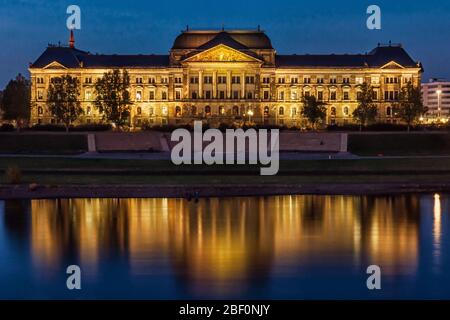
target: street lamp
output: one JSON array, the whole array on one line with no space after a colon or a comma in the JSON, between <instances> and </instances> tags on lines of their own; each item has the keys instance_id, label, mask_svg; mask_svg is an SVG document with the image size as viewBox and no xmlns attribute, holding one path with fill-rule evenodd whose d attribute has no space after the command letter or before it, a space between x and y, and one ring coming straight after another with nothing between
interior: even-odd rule
<instances>
[{"instance_id":1,"label":"street lamp","mask_svg":"<svg viewBox=\"0 0 450 320\"><path fill-rule=\"evenodd\" d=\"M254 114L252 110L248 110L247 114L249 117L249 124L251 122L251 118Z\"/></svg>"},{"instance_id":2,"label":"street lamp","mask_svg":"<svg viewBox=\"0 0 450 320\"><path fill-rule=\"evenodd\" d=\"M435 92L437 93L438 103L438 119L440 119L441 115L441 101L440 101L442 90L439 89Z\"/></svg>"}]
</instances>

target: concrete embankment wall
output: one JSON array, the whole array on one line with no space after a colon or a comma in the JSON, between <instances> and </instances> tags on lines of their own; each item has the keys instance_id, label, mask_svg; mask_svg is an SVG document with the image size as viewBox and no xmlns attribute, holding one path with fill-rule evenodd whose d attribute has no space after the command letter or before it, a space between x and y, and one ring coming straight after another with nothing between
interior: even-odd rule
<instances>
[{"instance_id":1,"label":"concrete embankment wall","mask_svg":"<svg viewBox=\"0 0 450 320\"><path fill-rule=\"evenodd\" d=\"M171 133L156 132L149 131L145 132L102 132L80 133L38 132L10 133L0 134L0 153L26 153L37 154L42 153L53 154L64 153L103 152L169 152L178 142L171 142ZM343 133L312 133L290 132L280 132L279 145L280 151L330 152L343 152L347 151L347 134ZM204 147L211 142L203 142Z\"/></svg>"},{"instance_id":2,"label":"concrete embankment wall","mask_svg":"<svg viewBox=\"0 0 450 320\"><path fill-rule=\"evenodd\" d=\"M87 134L88 148L90 152L145 152L149 151L160 152L168 152L178 143L171 140L171 134L159 132L134 132L130 133L118 132L100 132ZM312 133L290 132L281 132L279 138L279 145L280 151L328 152L347 152L347 133ZM203 142L204 147L211 142ZM224 151L226 149L224 140Z\"/></svg>"}]
</instances>

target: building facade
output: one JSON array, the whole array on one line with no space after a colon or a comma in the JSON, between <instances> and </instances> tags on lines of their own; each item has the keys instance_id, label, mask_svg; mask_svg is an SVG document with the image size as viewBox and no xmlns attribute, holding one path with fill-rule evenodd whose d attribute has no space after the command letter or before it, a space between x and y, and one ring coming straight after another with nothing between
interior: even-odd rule
<instances>
[{"instance_id":1,"label":"building facade","mask_svg":"<svg viewBox=\"0 0 450 320\"><path fill-rule=\"evenodd\" d=\"M422 83L422 91L423 101L424 105L428 107L428 111L426 115L427 119L431 121L445 121L449 118L450 112L450 82L442 80L434 79L430 79L428 83Z\"/></svg>"},{"instance_id":2,"label":"building facade","mask_svg":"<svg viewBox=\"0 0 450 320\"><path fill-rule=\"evenodd\" d=\"M420 86L422 69L420 63L414 61L400 45L380 45L367 54L291 55L281 55L276 52L265 32L259 30L187 30L178 35L168 55L105 55L93 54L75 48L72 34L69 47L49 46L41 56L29 67L32 83L32 104L31 123L56 123L46 106L46 93L52 78L67 74L78 77L82 86L80 99L85 113L78 122L85 123L102 122L102 116L94 106L95 94L95 81L108 71L119 68L129 72L131 82L130 93L133 101L129 123L134 126L190 123L194 120L202 119L214 124L248 121L265 124L274 124L290 126L303 126L306 122L301 115L303 96L312 95L327 104L327 124L352 124L352 112L357 106L357 99L361 84L367 82L374 87L374 99L379 109L377 120L381 122L397 122L392 107L402 86L411 81L415 86Z\"/></svg>"}]
</instances>

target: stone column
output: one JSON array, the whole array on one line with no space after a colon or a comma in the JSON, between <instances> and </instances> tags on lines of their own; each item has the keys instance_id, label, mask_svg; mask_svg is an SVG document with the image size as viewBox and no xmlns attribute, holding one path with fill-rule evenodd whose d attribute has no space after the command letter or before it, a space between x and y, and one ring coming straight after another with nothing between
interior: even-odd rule
<instances>
[{"instance_id":1,"label":"stone column","mask_svg":"<svg viewBox=\"0 0 450 320\"><path fill-rule=\"evenodd\" d=\"M198 83L199 92L198 94L199 98L203 98L203 70L200 70L198 74L199 78L199 85Z\"/></svg>"},{"instance_id":2,"label":"stone column","mask_svg":"<svg viewBox=\"0 0 450 320\"><path fill-rule=\"evenodd\" d=\"M241 99L245 99L245 72L242 72L241 77Z\"/></svg>"},{"instance_id":3,"label":"stone column","mask_svg":"<svg viewBox=\"0 0 450 320\"><path fill-rule=\"evenodd\" d=\"M230 99L231 97L231 71L227 71L227 99Z\"/></svg>"},{"instance_id":4,"label":"stone column","mask_svg":"<svg viewBox=\"0 0 450 320\"><path fill-rule=\"evenodd\" d=\"M213 99L216 99L217 97L217 71L214 71L213 74Z\"/></svg>"},{"instance_id":5,"label":"stone column","mask_svg":"<svg viewBox=\"0 0 450 320\"><path fill-rule=\"evenodd\" d=\"M186 71L187 77L186 77L187 79L185 87L186 89L184 98L190 99L191 98L190 95L190 79L189 70Z\"/></svg>"}]
</instances>

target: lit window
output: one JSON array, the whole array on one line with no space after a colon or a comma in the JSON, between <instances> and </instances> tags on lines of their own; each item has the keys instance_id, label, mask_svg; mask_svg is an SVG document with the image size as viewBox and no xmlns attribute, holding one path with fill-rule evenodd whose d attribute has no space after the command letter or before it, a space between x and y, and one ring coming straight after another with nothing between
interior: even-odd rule
<instances>
[{"instance_id":1,"label":"lit window","mask_svg":"<svg viewBox=\"0 0 450 320\"><path fill-rule=\"evenodd\" d=\"M291 100L296 100L298 99L298 95L297 91L292 91L291 94Z\"/></svg>"},{"instance_id":2,"label":"lit window","mask_svg":"<svg viewBox=\"0 0 450 320\"><path fill-rule=\"evenodd\" d=\"M178 106L176 106L175 111L175 116L177 117L181 117L181 108Z\"/></svg>"},{"instance_id":3,"label":"lit window","mask_svg":"<svg viewBox=\"0 0 450 320\"><path fill-rule=\"evenodd\" d=\"M347 116L345 117L349 116L349 108L350 107L346 106L343 108L343 112L344 116Z\"/></svg>"},{"instance_id":4,"label":"lit window","mask_svg":"<svg viewBox=\"0 0 450 320\"><path fill-rule=\"evenodd\" d=\"M317 95L318 93L318 100L321 101L323 100L323 92L322 91L318 91Z\"/></svg>"},{"instance_id":5,"label":"lit window","mask_svg":"<svg viewBox=\"0 0 450 320\"><path fill-rule=\"evenodd\" d=\"M177 100L181 100L181 90L176 90L175 93L175 99Z\"/></svg>"},{"instance_id":6,"label":"lit window","mask_svg":"<svg viewBox=\"0 0 450 320\"><path fill-rule=\"evenodd\" d=\"M336 115L336 108L335 107L331 107L330 112L331 116L335 117Z\"/></svg>"},{"instance_id":7,"label":"lit window","mask_svg":"<svg viewBox=\"0 0 450 320\"><path fill-rule=\"evenodd\" d=\"M136 94L136 101L141 101L142 97L142 92L141 91L137 91Z\"/></svg>"},{"instance_id":8,"label":"lit window","mask_svg":"<svg viewBox=\"0 0 450 320\"><path fill-rule=\"evenodd\" d=\"M162 107L162 113L163 115L167 115L167 112L168 110L166 106Z\"/></svg>"},{"instance_id":9,"label":"lit window","mask_svg":"<svg viewBox=\"0 0 450 320\"><path fill-rule=\"evenodd\" d=\"M349 100L349 92L348 91L344 91L343 94L343 100Z\"/></svg>"}]
</instances>

